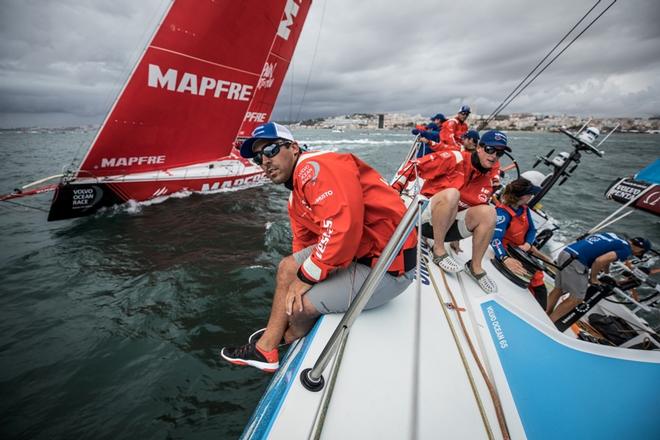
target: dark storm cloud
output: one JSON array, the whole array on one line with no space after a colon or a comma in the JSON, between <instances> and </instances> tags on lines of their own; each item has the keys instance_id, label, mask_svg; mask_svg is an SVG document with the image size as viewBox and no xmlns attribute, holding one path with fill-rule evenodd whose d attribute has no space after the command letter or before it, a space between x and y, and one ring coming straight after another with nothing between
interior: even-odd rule
<instances>
[{"instance_id":1,"label":"dark storm cloud","mask_svg":"<svg viewBox=\"0 0 660 440\"><path fill-rule=\"evenodd\" d=\"M573 24L595 3L591 0L523 1L389 1L315 0L275 111L275 118L292 119L360 112L453 113L463 101L472 104L479 113L489 113ZM61 124L70 115L69 125L101 121L169 0L129 1L0 1L3 13L0 19L0 126ZM660 4L655 0L619 1L506 110L513 111L568 113L587 115L648 115L660 113ZM602 10L610 1L601 1L596 10Z\"/></svg>"}]
</instances>

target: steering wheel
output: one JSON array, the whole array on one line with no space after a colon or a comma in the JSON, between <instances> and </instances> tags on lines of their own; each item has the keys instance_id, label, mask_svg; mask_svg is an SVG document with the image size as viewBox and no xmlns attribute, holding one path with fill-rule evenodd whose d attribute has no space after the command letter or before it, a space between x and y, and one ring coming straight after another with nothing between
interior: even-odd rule
<instances>
[{"instance_id":1,"label":"steering wheel","mask_svg":"<svg viewBox=\"0 0 660 440\"><path fill-rule=\"evenodd\" d=\"M505 151L504 154L505 155L511 160L512 164L500 164L500 169L502 170L509 167L511 165L513 165L515 169L516 174L515 179L505 179L508 181L516 180L521 177L520 169L519 165L515 159L510 153ZM510 169L505 172L507 173L510 172Z\"/></svg>"},{"instance_id":2,"label":"steering wheel","mask_svg":"<svg viewBox=\"0 0 660 440\"><path fill-rule=\"evenodd\" d=\"M547 272L546 266L543 261L536 257L526 252L520 248L516 246L509 245L507 248L509 255L514 258L521 262L524 268L531 273L533 273L539 270L542 271Z\"/></svg>"}]
</instances>

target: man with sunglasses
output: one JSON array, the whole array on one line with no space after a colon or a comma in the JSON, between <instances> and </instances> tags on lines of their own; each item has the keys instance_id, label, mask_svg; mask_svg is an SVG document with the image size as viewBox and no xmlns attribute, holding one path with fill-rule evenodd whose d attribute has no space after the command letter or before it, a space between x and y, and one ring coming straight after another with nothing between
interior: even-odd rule
<instances>
[{"instance_id":1,"label":"man with sunglasses","mask_svg":"<svg viewBox=\"0 0 660 440\"><path fill-rule=\"evenodd\" d=\"M464 151L446 150L432 153L405 167L393 184L394 189L401 190L407 186L408 181L415 178L415 169L424 182L420 193L431 198L431 216L430 223L423 224L422 233L426 236L434 239L433 262L446 272L455 273L465 269L467 274L472 277L485 292L494 293L497 289L495 283L482 268L481 263L490 242L496 221L495 208L489 204L499 172L499 158L507 151L511 151L507 144L507 137L503 132L492 130L483 134L475 151ZM458 240L472 236L472 260L467 262L463 268L444 248L444 242L452 242L452 248L459 252Z\"/></svg>"},{"instance_id":2,"label":"man with sunglasses","mask_svg":"<svg viewBox=\"0 0 660 440\"><path fill-rule=\"evenodd\" d=\"M293 254L284 258L278 266L273 304L267 327L249 336L247 344L237 347L224 347L221 352L222 358L236 365L248 365L273 373L279 366L278 346L283 341L289 343L306 335L321 314L345 312L394 232L406 210L399 196L376 171L354 155L323 151L303 153L289 130L281 125L270 122L256 128L252 134L241 146L241 155L254 160L274 183L283 184L292 191L288 205L293 237ZM412 281L416 260L416 233L412 231L366 306L366 309L377 307L389 301L404 291Z\"/></svg>"},{"instance_id":3,"label":"man with sunglasses","mask_svg":"<svg viewBox=\"0 0 660 440\"><path fill-rule=\"evenodd\" d=\"M597 233L572 243L565 247L558 257L557 262L561 269L555 277L555 286L548 296L547 312L553 322L557 321L585 300L589 285L599 285L598 276L601 271L607 273L610 264L618 260L623 262L633 256L640 258L651 249L651 242L646 238L638 237L628 240L613 233ZM568 297L555 308L561 296L566 293L570 293Z\"/></svg>"}]
</instances>

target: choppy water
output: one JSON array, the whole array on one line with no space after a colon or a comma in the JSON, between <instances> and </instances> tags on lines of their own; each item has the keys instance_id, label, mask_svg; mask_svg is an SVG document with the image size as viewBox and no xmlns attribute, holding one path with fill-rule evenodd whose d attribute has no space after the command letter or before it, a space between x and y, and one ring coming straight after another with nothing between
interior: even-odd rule
<instances>
[{"instance_id":1,"label":"choppy water","mask_svg":"<svg viewBox=\"0 0 660 440\"><path fill-rule=\"evenodd\" d=\"M218 359L219 346L242 342L253 330L262 327L267 319L277 261L290 251L290 235L285 207L286 190L271 185L239 192L169 199L163 203L112 209L89 218L47 223L45 212L0 203L0 438L188 439L237 438L268 383L269 377L254 369L233 367ZM660 135L615 135L607 142L603 159L586 154L574 178L548 196L543 205L564 226L560 236L571 239L602 219L617 206L602 199L603 191L615 177L631 174L660 155ZM0 194L19 185L60 171L81 147L83 152L94 133L82 131L39 133L2 131L0 137ZM332 132L307 130L296 133L301 141L323 148L333 147L359 155L389 178L408 148L412 137L402 132ZM551 148L568 151L563 134L510 133L511 144L523 170L530 168L536 154L544 154ZM646 236L660 246L660 221L641 212L610 228L614 231ZM49 208L49 194L19 201L43 209Z\"/></svg>"}]
</instances>

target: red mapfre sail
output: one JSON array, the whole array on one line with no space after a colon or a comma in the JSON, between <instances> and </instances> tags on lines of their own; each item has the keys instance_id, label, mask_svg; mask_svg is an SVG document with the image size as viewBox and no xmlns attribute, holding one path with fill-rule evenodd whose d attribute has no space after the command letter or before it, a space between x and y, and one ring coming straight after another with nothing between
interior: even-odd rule
<instances>
[{"instance_id":1,"label":"red mapfre sail","mask_svg":"<svg viewBox=\"0 0 660 440\"><path fill-rule=\"evenodd\" d=\"M292 58L309 9L311 4L311 0L287 0L285 7L283 17L280 23L270 52L261 72L261 76L246 115L245 120L238 133L238 137L249 137L256 126L264 123L270 120L272 111Z\"/></svg>"},{"instance_id":2,"label":"red mapfre sail","mask_svg":"<svg viewBox=\"0 0 660 440\"><path fill-rule=\"evenodd\" d=\"M167 169L215 160L229 153L248 109L255 97L266 59L280 46L291 57L301 26L309 5L309 0L242 0L176 0L171 6L96 137L79 170L79 177L116 175ZM283 33L283 21L285 30L289 30L289 39L280 44L276 35ZM291 3L298 6L298 16L284 12L292 9Z\"/></svg>"}]
</instances>

